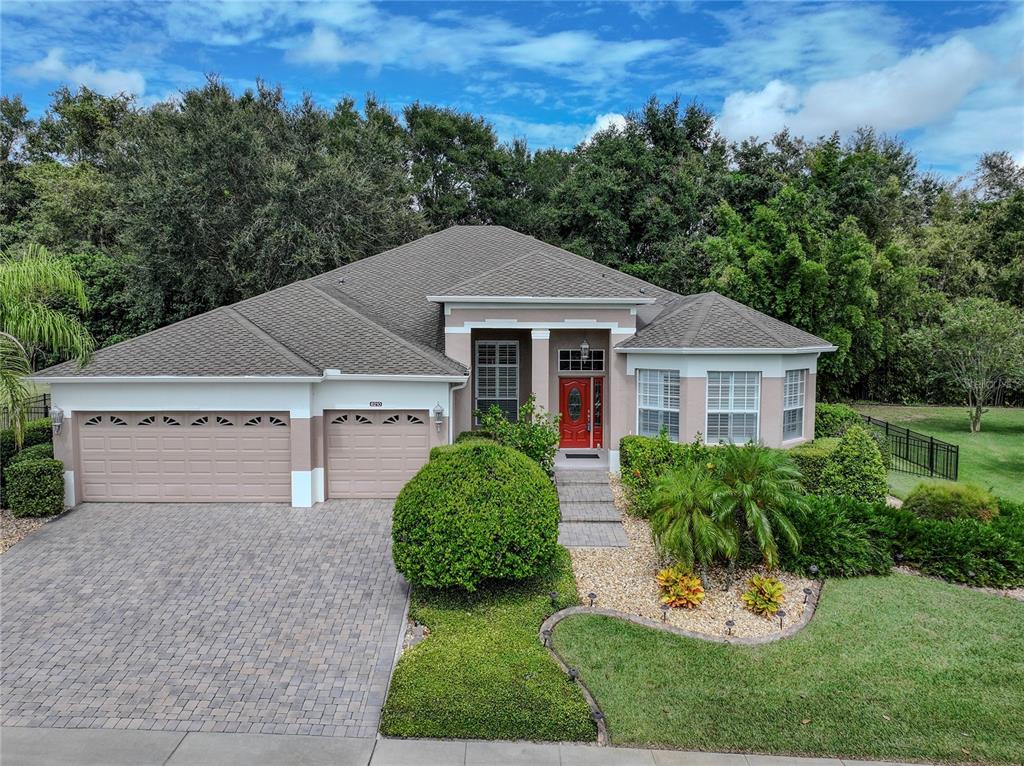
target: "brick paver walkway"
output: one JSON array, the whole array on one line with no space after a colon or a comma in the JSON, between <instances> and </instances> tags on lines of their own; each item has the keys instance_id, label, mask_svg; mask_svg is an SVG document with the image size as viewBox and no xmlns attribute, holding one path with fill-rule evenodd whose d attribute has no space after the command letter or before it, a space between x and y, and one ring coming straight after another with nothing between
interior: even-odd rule
<instances>
[{"instance_id":1,"label":"brick paver walkway","mask_svg":"<svg viewBox=\"0 0 1024 766\"><path fill-rule=\"evenodd\" d=\"M89 504L48 525L2 556L3 611L0 620L0 721L9 726L308 734L366 737L375 735L402 621L407 590L390 561L390 501L331 501L309 510L270 504Z\"/></svg>"},{"instance_id":2,"label":"brick paver walkway","mask_svg":"<svg viewBox=\"0 0 1024 766\"><path fill-rule=\"evenodd\" d=\"M621 515L615 506L609 484L607 468L592 470L577 468L556 468L555 477L560 504L561 516L559 527L559 542L568 547L622 547L629 544L621 522Z\"/></svg>"}]
</instances>

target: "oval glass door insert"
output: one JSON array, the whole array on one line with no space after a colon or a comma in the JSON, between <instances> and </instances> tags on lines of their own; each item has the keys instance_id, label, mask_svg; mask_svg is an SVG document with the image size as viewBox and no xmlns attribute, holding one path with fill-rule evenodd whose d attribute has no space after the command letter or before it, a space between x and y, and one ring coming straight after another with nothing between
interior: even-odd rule
<instances>
[{"instance_id":1,"label":"oval glass door insert","mask_svg":"<svg viewBox=\"0 0 1024 766\"><path fill-rule=\"evenodd\" d=\"M568 404L569 416L571 421L579 421L582 409L582 398L580 390L577 386L570 389L568 397Z\"/></svg>"}]
</instances>

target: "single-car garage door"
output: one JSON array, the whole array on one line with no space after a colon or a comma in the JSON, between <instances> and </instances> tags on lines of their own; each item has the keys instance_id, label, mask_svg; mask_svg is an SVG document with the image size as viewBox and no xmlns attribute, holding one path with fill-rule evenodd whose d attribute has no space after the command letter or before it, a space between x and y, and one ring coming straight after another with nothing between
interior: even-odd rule
<instances>
[{"instance_id":1,"label":"single-car garage door","mask_svg":"<svg viewBox=\"0 0 1024 766\"><path fill-rule=\"evenodd\" d=\"M291 498L290 428L287 413L196 412L153 412L147 413L85 413L80 416L79 445L82 499L86 501L189 501L193 502L242 501L290 502Z\"/></svg>"},{"instance_id":2,"label":"single-car garage door","mask_svg":"<svg viewBox=\"0 0 1024 766\"><path fill-rule=\"evenodd\" d=\"M343 411L325 413L327 447L326 454L327 482L327 496L331 498L360 498L395 497L404 485L428 459L429 447L429 418L426 412L408 411Z\"/></svg>"}]
</instances>

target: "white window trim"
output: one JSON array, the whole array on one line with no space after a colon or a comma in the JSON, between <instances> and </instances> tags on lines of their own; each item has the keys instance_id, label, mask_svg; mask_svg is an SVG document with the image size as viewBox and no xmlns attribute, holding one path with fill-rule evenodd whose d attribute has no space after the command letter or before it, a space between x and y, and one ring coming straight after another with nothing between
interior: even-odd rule
<instances>
[{"instance_id":1,"label":"white window trim","mask_svg":"<svg viewBox=\"0 0 1024 766\"><path fill-rule=\"evenodd\" d=\"M510 345L515 346L516 352L515 377L514 375L515 390L514 401L518 409L520 398L520 376L521 370L519 340L501 340L477 339L473 351L474 366L478 373L481 366L498 368L512 365L480 365L479 360L479 348L481 344ZM480 375L474 373L474 411L480 409L479 404L480 397L479 393ZM493 397L493 399L500 399L512 400L514 397Z\"/></svg>"},{"instance_id":2,"label":"white window trim","mask_svg":"<svg viewBox=\"0 0 1024 766\"><path fill-rule=\"evenodd\" d=\"M733 442L711 442L709 436L709 420L711 414L755 414L755 432L753 441L757 442L761 440L760 427L760 414L763 373L758 371L742 370L709 370L705 379L705 427L704 436L706 444L713 445ZM757 378L756 410L710 409L710 374L724 374L728 375L745 374L755 374ZM733 383L731 389L735 388Z\"/></svg>"},{"instance_id":3,"label":"white window trim","mask_svg":"<svg viewBox=\"0 0 1024 766\"><path fill-rule=\"evenodd\" d=\"M782 442L786 443L803 439L806 431L806 392L809 370L804 368L786 370L783 379L782 424ZM786 386L789 373L799 373L799 405L786 407ZM800 433L794 436L786 437L786 413L797 410L801 411L800 423Z\"/></svg>"},{"instance_id":4,"label":"white window trim","mask_svg":"<svg viewBox=\"0 0 1024 766\"><path fill-rule=\"evenodd\" d=\"M635 411L636 433L641 436L640 419L641 410L649 410L663 412L675 412L677 416L678 430L675 441L680 441L682 437L682 420L681 416L682 396L682 379L677 370L667 369L644 368L636 370L636 406ZM652 372L664 373L676 376L677 396L677 406L674 408L670 406L654 407L641 405L641 377L646 373ZM669 438L673 439L670 433Z\"/></svg>"},{"instance_id":5,"label":"white window trim","mask_svg":"<svg viewBox=\"0 0 1024 766\"><path fill-rule=\"evenodd\" d=\"M579 351L579 347L566 347L564 348L559 348L557 352L557 363L559 372L578 372L582 373L601 372L605 372L605 368L606 358L604 349L591 349L591 363L594 359L594 354L600 354L601 357L600 368L593 368L585 370L582 369L578 370L567 369L562 367L562 353L566 352ZM571 358L569 362L571 365Z\"/></svg>"}]
</instances>

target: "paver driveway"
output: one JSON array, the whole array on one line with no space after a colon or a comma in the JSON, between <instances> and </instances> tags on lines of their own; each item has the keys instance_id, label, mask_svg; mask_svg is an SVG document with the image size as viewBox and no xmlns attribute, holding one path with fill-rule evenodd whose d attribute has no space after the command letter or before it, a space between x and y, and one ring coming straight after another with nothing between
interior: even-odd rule
<instances>
[{"instance_id":1,"label":"paver driveway","mask_svg":"<svg viewBox=\"0 0 1024 766\"><path fill-rule=\"evenodd\" d=\"M390 562L390 501L331 501L309 510L269 504L88 504L42 529L0 557L2 576L0 718L5 725L374 736L402 623L407 589Z\"/></svg>"}]
</instances>

